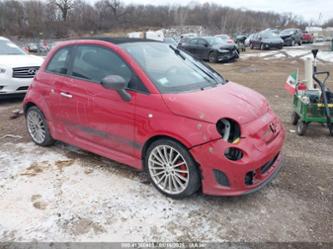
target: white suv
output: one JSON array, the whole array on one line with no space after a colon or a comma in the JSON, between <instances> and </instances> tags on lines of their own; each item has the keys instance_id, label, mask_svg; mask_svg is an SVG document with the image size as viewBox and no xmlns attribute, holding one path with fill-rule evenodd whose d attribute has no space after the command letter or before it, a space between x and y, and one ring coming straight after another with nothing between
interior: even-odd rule
<instances>
[{"instance_id":1,"label":"white suv","mask_svg":"<svg viewBox=\"0 0 333 249\"><path fill-rule=\"evenodd\" d=\"M43 58L36 56L30 55L26 53L16 45L6 38L0 36L0 98L4 95L10 95L21 94L26 92L32 80L43 61Z\"/></svg>"}]
</instances>

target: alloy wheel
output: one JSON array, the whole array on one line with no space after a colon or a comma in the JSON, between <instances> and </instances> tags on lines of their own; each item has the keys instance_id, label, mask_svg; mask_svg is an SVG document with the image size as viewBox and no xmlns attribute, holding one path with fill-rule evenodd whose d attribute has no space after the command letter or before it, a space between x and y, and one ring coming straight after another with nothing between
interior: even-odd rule
<instances>
[{"instance_id":1,"label":"alloy wheel","mask_svg":"<svg viewBox=\"0 0 333 249\"><path fill-rule=\"evenodd\" d=\"M44 122L43 117L41 117L40 113L39 113L35 111L29 111L27 115L27 121L28 131L33 140L37 143L40 144L44 142L46 137L46 130Z\"/></svg>"},{"instance_id":2,"label":"alloy wheel","mask_svg":"<svg viewBox=\"0 0 333 249\"><path fill-rule=\"evenodd\" d=\"M173 147L166 145L157 145L151 152L148 159L148 167L150 175L152 179L156 185L160 190L164 192L172 195L176 195L183 192L187 187L189 183L189 168L186 161L179 151Z\"/></svg>"}]
</instances>

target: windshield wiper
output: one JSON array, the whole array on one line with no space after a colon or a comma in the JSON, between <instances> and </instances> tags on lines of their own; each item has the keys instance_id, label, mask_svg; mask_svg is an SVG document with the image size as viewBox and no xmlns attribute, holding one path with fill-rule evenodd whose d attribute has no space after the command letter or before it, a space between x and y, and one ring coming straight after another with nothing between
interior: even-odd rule
<instances>
[{"instance_id":1,"label":"windshield wiper","mask_svg":"<svg viewBox=\"0 0 333 249\"><path fill-rule=\"evenodd\" d=\"M176 48L171 45L168 46L174 51L176 55L180 56L184 61L188 61L205 74L217 84L219 83L216 78L212 74L208 72L198 65L192 61L187 59L181 52L180 50ZM207 80L209 79L205 77L206 81Z\"/></svg>"},{"instance_id":2,"label":"windshield wiper","mask_svg":"<svg viewBox=\"0 0 333 249\"><path fill-rule=\"evenodd\" d=\"M174 51L176 55L180 56L183 60L186 60L186 57L185 56L181 54L179 49L174 47L173 45L169 45L170 48Z\"/></svg>"}]
</instances>

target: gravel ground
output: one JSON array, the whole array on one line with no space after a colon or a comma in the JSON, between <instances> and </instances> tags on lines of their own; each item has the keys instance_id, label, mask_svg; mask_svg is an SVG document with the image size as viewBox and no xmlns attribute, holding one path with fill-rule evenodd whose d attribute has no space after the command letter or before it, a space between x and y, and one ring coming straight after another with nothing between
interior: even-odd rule
<instances>
[{"instance_id":1,"label":"gravel ground","mask_svg":"<svg viewBox=\"0 0 333 249\"><path fill-rule=\"evenodd\" d=\"M329 137L327 129L318 125L312 125L305 137L298 137L290 122L291 98L282 87L289 73L297 68L303 71L303 62L297 58L279 58L271 59L259 58L241 59L235 63L212 65L228 79L252 88L266 96L275 112L281 117L286 128L287 138L283 151L285 166L278 177L270 184L259 192L246 196L229 198L205 196L199 193L190 198L182 200L173 200L162 195L147 182L145 175L112 161L61 143L49 148L41 148L30 142L25 129L23 117L9 119L13 110L20 108L20 100L0 101L0 241L148 241L263 241L286 242L300 241L305 242L333 242L333 148L333 138ZM320 69L333 71L333 64L319 64ZM329 83L333 89L332 77Z\"/></svg>"}]
</instances>

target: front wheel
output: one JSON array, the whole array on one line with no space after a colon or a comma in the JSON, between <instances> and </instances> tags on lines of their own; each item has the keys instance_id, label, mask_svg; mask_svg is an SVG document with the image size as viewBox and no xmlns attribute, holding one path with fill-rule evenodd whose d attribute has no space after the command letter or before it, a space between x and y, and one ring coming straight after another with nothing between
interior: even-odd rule
<instances>
[{"instance_id":1,"label":"front wheel","mask_svg":"<svg viewBox=\"0 0 333 249\"><path fill-rule=\"evenodd\" d=\"M28 132L30 136L34 143L41 146L48 146L52 145L55 141L52 137L50 133L48 125L45 117L39 108L35 106L28 108L26 115L26 124Z\"/></svg>"},{"instance_id":2,"label":"front wheel","mask_svg":"<svg viewBox=\"0 0 333 249\"><path fill-rule=\"evenodd\" d=\"M217 53L213 51L209 53L209 58L208 58L210 63L216 63L218 61L217 57Z\"/></svg>"},{"instance_id":3,"label":"front wheel","mask_svg":"<svg viewBox=\"0 0 333 249\"><path fill-rule=\"evenodd\" d=\"M291 117L291 121L292 125L297 125L299 118L300 118L298 114L294 111L293 110Z\"/></svg>"},{"instance_id":4,"label":"front wheel","mask_svg":"<svg viewBox=\"0 0 333 249\"><path fill-rule=\"evenodd\" d=\"M304 136L306 132L308 125L309 124L305 122L300 119L299 119L297 123L297 134L300 136Z\"/></svg>"},{"instance_id":5,"label":"front wheel","mask_svg":"<svg viewBox=\"0 0 333 249\"><path fill-rule=\"evenodd\" d=\"M200 174L195 162L185 147L175 141L167 139L162 139L154 142L149 146L144 159L145 168L148 172L149 177L154 186L161 192L169 197L178 198L182 198L190 196L198 190L200 186Z\"/></svg>"}]
</instances>

